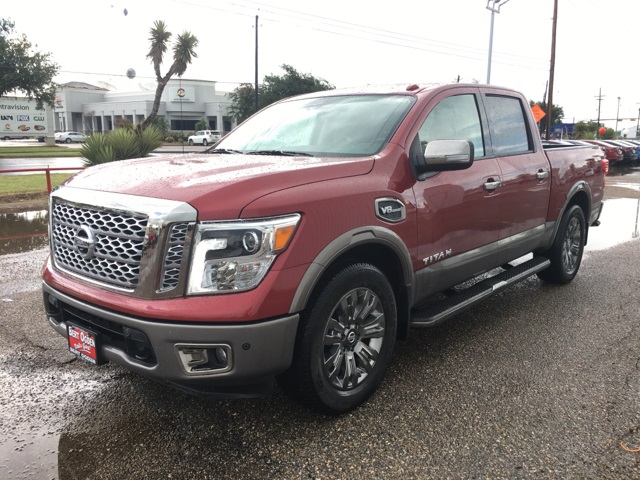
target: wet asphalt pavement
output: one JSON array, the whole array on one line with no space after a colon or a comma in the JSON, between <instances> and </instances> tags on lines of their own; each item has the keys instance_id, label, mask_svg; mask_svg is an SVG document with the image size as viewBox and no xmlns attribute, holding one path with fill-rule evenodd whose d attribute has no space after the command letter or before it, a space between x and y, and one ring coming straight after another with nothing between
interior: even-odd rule
<instances>
[{"instance_id":1,"label":"wet asphalt pavement","mask_svg":"<svg viewBox=\"0 0 640 480\"><path fill-rule=\"evenodd\" d=\"M534 277L469 310L438 328L412 331L409 341L398 344L391 367L377 393L357 411L338 417L323 416L293 403L278 389L267 399L226 401L189 395L154 383L114 365L94 367L68 354L66 342L47 325L41 303L39 271L47 252L43 249L0 257L0 479L157 479L234 479L293 478L352 479L459 478L640 479L640 452L627 451L640 448L640 262L637 217L640 175L609 178L606 182L626 199L607 199L602 226L590 230L590 241L578 276L569 286L548 286Z\"/></svg>"}]
</instances>

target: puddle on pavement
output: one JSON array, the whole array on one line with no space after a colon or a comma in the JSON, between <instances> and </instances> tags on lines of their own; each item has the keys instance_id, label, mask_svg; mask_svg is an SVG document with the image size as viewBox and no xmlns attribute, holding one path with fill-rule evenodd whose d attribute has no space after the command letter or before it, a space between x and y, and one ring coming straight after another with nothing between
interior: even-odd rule
<instances>
[{"instance_id":1,"label":"puddle on pavement","mask_svg":"<svg viewBox=\"0 0 640 480\"><path fill-rule=\"evenodd\" d=\"M0 255L13 254L31 251L45 247L47 243L48 219L48 210L39 210L16 213L4 213L0 214Z\"/></svg>"},{"instance_id":2,"label":"puddle on pavement","mask_svg":"<svg viewBox=\"0 0 640 480\"><path fill-rule=\"evenodd\" d=\"M640 199L614 199L605 201L603 211L600 218L601 226L590 228L588 242L585 251L593 251L607 249L619 244L639 238L640 234L639 218L640 212Z\"/></svg>"},{"instance_id":3,"label":"puddle on pavement","mask_svg":"<svg viewBox=\"0 0 640 480\"><path fill-rule=\"evenodd\" d=\"M39 479L56 480L60 478L59 468L61 447L61 437L75 413L88 399L97 395L104 386L103 382L96 379L93 371L86 375L82 370L68 371L68 367L60 366L56 370L48 369L40 370L25 366L30 355L25 353L25 358L15 359L0 358L0 382L4 387L0 394L0 418L5 419L0 426L0 478L15 480ZM25 368L29 371L29 381L25 380ZM89 476L72 478L93 478ZM65 412L62 406L70 411Z\"/></svg>"},{"instance_id":4,"label":"puddle on pavement","mask_svg":"<svg viewBox=\"0 0 640 480\"><path fill-rule=\"evenodd\" d=\"M46 429L31 431L21 434L18 440L0 445L0 470L10 478L17 480L22 479L35 478L58 479L58 449L60 434L48 432Z\"/></svg>"}]
</instances>

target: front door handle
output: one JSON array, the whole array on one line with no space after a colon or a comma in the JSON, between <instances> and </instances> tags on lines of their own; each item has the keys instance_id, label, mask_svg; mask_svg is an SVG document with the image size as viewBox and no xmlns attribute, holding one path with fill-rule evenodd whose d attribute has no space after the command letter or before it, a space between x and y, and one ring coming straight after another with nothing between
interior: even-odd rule
<instances>
[{"instance_id":1,"label":"front door handle","mask_svg":"<svg viewBox=\"0 0 640 480\"><path fill-rule=\"evenodd\" d=\"M499 181L488 181L484 183L484 189L487 191L492 191L500 187L501 185L501 181L497 180Z\"/></svg>"},{"instance_id":2,"label":"front door handle","mask_svg":"<svg viewBox=\"0 0 640 480\"><path fill-rule=\"evenodd\" d=\"M543 180L549 177L549 172L541 169L537 173L537 179L542 180Z\"/></svg>"}]
</instances>

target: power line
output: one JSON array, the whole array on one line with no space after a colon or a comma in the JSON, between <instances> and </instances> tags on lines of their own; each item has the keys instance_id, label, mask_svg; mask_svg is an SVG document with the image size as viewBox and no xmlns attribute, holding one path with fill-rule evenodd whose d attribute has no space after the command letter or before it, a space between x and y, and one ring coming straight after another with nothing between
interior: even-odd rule
<instances>
[{"instance_id":1,"label":"power line","mask_svg":"<svg viewBox=\"0 0 640 480\"><path fill-rule=\"evenodd\" d=\"M444 55L475 60L482 60L486 57L484 50L448 42L444 42L349 22L268 5L249 0L244 0L245 4L237 3L233 1L219 2L217 6L186 0L171 0L175 3L219 11L240 16L253 17L253 13L221 8L220 3L225 3L229 6L254 11L257 6L260 10L261 14L266 13L280 17L284 17L285 20L262 15L261 20L291 25L302 28L308 28L308 23L313 22L312 29L321 32L369 41L377 43L423 51ZM495 54L504 57L512 57L515 62L521 59L525 62L532 61L540 65L534 66L503 60L496 60L497 63L533 69L548 69L548 61L523 56L500 53ZM307 26L289 21L289 17L299 21L307 22ZM415 42L424 46L407 44L406 42ZM324 28L317 26L324 24ZM338 29L343 31L337 31L332 29ZM255 6L247 5L246 2Z\"/></svg>"}]
</instances>

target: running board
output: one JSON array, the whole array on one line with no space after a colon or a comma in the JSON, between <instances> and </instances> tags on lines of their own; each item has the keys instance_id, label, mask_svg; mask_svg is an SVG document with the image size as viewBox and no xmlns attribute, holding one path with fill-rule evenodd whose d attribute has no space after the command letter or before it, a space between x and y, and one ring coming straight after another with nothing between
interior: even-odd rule
<instances>
[{"instance_id":1,"label":"running board","mask_svg":"<svg viewBox=\"0 0 640 480\"><path fill-rule=\"evenodd\" d=\"M451 296L440 301L429 304L421 308L417 308L412 311L411 327L428 327L436 325L471 307L476 303L543 270L550 265L550 261L543 257L534 257L533 259L516 266L508 265L508 269L492 277L486 279L465 290L455 293Z\"/></svg>"}]
</instances>

